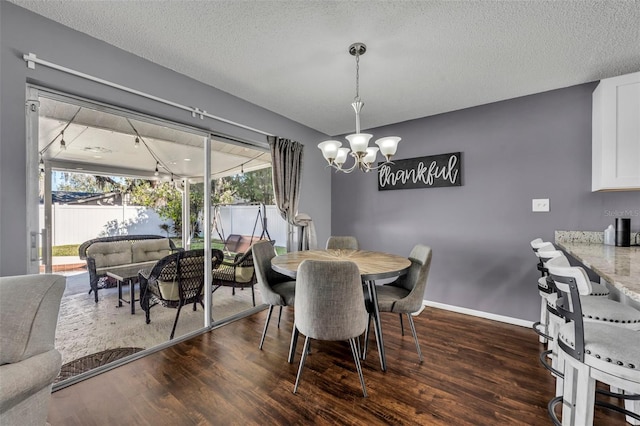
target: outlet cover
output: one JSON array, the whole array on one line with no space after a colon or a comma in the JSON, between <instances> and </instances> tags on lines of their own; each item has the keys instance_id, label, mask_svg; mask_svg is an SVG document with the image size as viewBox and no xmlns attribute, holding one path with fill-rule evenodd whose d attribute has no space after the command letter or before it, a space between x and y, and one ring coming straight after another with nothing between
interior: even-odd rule
<instances>
[{"instance_id":1,"label":"outlet cover","mask_svg":"<svg viewBox=\"0 0 640 426\"><path fill-rule=\"evenodd\" d=\"M548 212L550 211L549 204L549 199L533 199L532 202L532 211L535 212Z\"/></svg>"}]
</instances>

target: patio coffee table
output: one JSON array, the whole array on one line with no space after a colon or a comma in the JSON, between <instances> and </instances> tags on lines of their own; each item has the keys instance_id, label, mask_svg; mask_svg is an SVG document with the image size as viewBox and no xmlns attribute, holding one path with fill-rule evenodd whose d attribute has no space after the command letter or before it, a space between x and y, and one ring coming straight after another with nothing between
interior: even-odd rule
<instances>
[{"instance_id":1,"label":"patio coffee table","mask_svg":"<svg viewBox=\"0 0 640 426\"><path fill-rule=\"evenodd\" d=\"M128 303L130 306L131 315L135 315L135 302L140 300L135 298L135 289L134 287L138 277L138 272L153 267L156 262L152 261L129 266L115 268L114 270L108 271L107 270L106 275L117 280L118 296L118 303L117 307L123 307L122 302ZM122 287L123 282L129 284L129 300L123 298Z\"/></svg>"}]
</instances>

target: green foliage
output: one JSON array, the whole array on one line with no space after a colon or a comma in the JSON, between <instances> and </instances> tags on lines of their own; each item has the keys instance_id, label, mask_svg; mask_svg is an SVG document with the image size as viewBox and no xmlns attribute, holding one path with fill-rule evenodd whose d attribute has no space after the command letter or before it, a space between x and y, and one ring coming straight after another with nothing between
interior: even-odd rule
<instances>
[{"instance_id":1,"label":"green foliage","mask_svg":"<svg viewBox=\"0 0 640 426\"><path fill-rule=\"evenodd\" d=\"M154 209L162 219L173 221L174 226L173 232L177 235L181 235L182 227L182 193L176 189L173 183L139 179L107 177L65 172L63 176L64 181L58 185L58 189L66 191L87 192L120 192L130 194L129 203ZM271 168L266 168L260 170L249 172L243 174L221 178L213 181L211 198L213 204L232 204L236 202L261 202L265 204L274 204ZM198 227L198 215L204 210L204 185L200 183L190 185L190 227L192 236L197 236L201 231Z\"/></svg>"},{"instance_id":2,"label":"green foliage","mask_svg":"<svg viewBox=\"0 0 640 426\"><path fill-rule=\"evenodd\" d=\"M101 193L106 192L120 192L123 188L123 184L110 177L97 176L86 174L66 172L60 172L58 175L63 181L58 183L58 190L62 191L79 192Z\"/></svg>"},{"instance_id":3,"label":"green foliage","mask_svg":"<svg viewBox=\"0 0 640 426\"><path fill-rule=\"evenodd\" d=\"M274 199L272 181L272 168L265 168L240 175L230 176L218 179L213 182L214 185L213 204L232 204L235 202L260 202L266 204L274 204Z\"/></svg>"},{"instance_id":4,"label":"green foliage","mask_svg":"<svg viewBox=\"0 0 640 426\"><path fill-rule=\"evenodd\" d=\"M64 245L56 246L52 247L52 256L78 256L78 254L79 244L73 244L69 245Z\"/></svg>"}]
</instances>

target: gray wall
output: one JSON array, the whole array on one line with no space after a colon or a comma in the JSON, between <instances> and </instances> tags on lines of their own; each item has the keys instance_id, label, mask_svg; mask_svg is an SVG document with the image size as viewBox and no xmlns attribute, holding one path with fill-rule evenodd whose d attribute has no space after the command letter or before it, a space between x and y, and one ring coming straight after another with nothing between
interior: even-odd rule
<instances>
[{"instance_id":1,"label":"gray wall","mask_svg":"<svg viewBox=\"0 0 640 426\"><path fill-rule=\"evenodd\" d=\"M212 114L280 136L297 140L306 145L300 211L313 216L319 239L325 240L330 232L331 185L329 172L324 169L325 162L315 145L327 136L209 86L203 84L37 15L5 1L0 0L0 228L0 276L26 273L27 236L25 215L26 201L25 84L29 82L182 123L251 140L266 142L264 137L210 120L193 119L188 113L40 66L33 70L27 68L21 55L31 52L45 60L186 105L198 107Z\"/></svg>"},{"instance_id":2,"label":"gray wall","mask_svg":"<svg viewBox=\"0 0 640 426\"><path fill-rule=\"evenodd\" d=\"M425 299L461 307L532 321L539 316L539 298L536 288L537 270L529 242L537 237L553 241L555 230L581 230L602 231L615 220L607 212L630 210L640 211L640 192L591 193L591 94L597 84L591 83L373 129L374 138L386 135L396 135L403 138L399 145L398 158L409 158L460 151L463 155L463 187L396 190L378 192L375 173L334 174L332 182L332 233L338 235L356 235L364 249L380 249L399 254L409 253L414 244L423 243L433 247L434 253ZM531 213L532 198L550 198L550 213ZM640 230L640 217L633 217L632 230Z\"/></svg>"}]
</instances>

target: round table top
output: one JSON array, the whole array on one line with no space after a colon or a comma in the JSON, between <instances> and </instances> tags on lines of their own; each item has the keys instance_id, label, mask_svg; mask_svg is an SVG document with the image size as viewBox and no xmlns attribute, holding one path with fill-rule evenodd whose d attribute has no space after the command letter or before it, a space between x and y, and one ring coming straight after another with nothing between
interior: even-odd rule
<instances>
[{"instance_id":1,"label":"round table top","mask_svg":"<svg viewBox=\"0 0 640 426\"><path fill-rule=\"evenodd\" d=\"M274 257L271 262L272 268L276 271L291 277L295 279L298 267L306 259L333 261L337 260L350 261L356 263L360 271L361 276L363 280L372 280L397 277L406 274L412 262L406 257L381 252L360 250L331 249L333 250L312 250L292 252Z\"/></svg>"}]
</instances>

